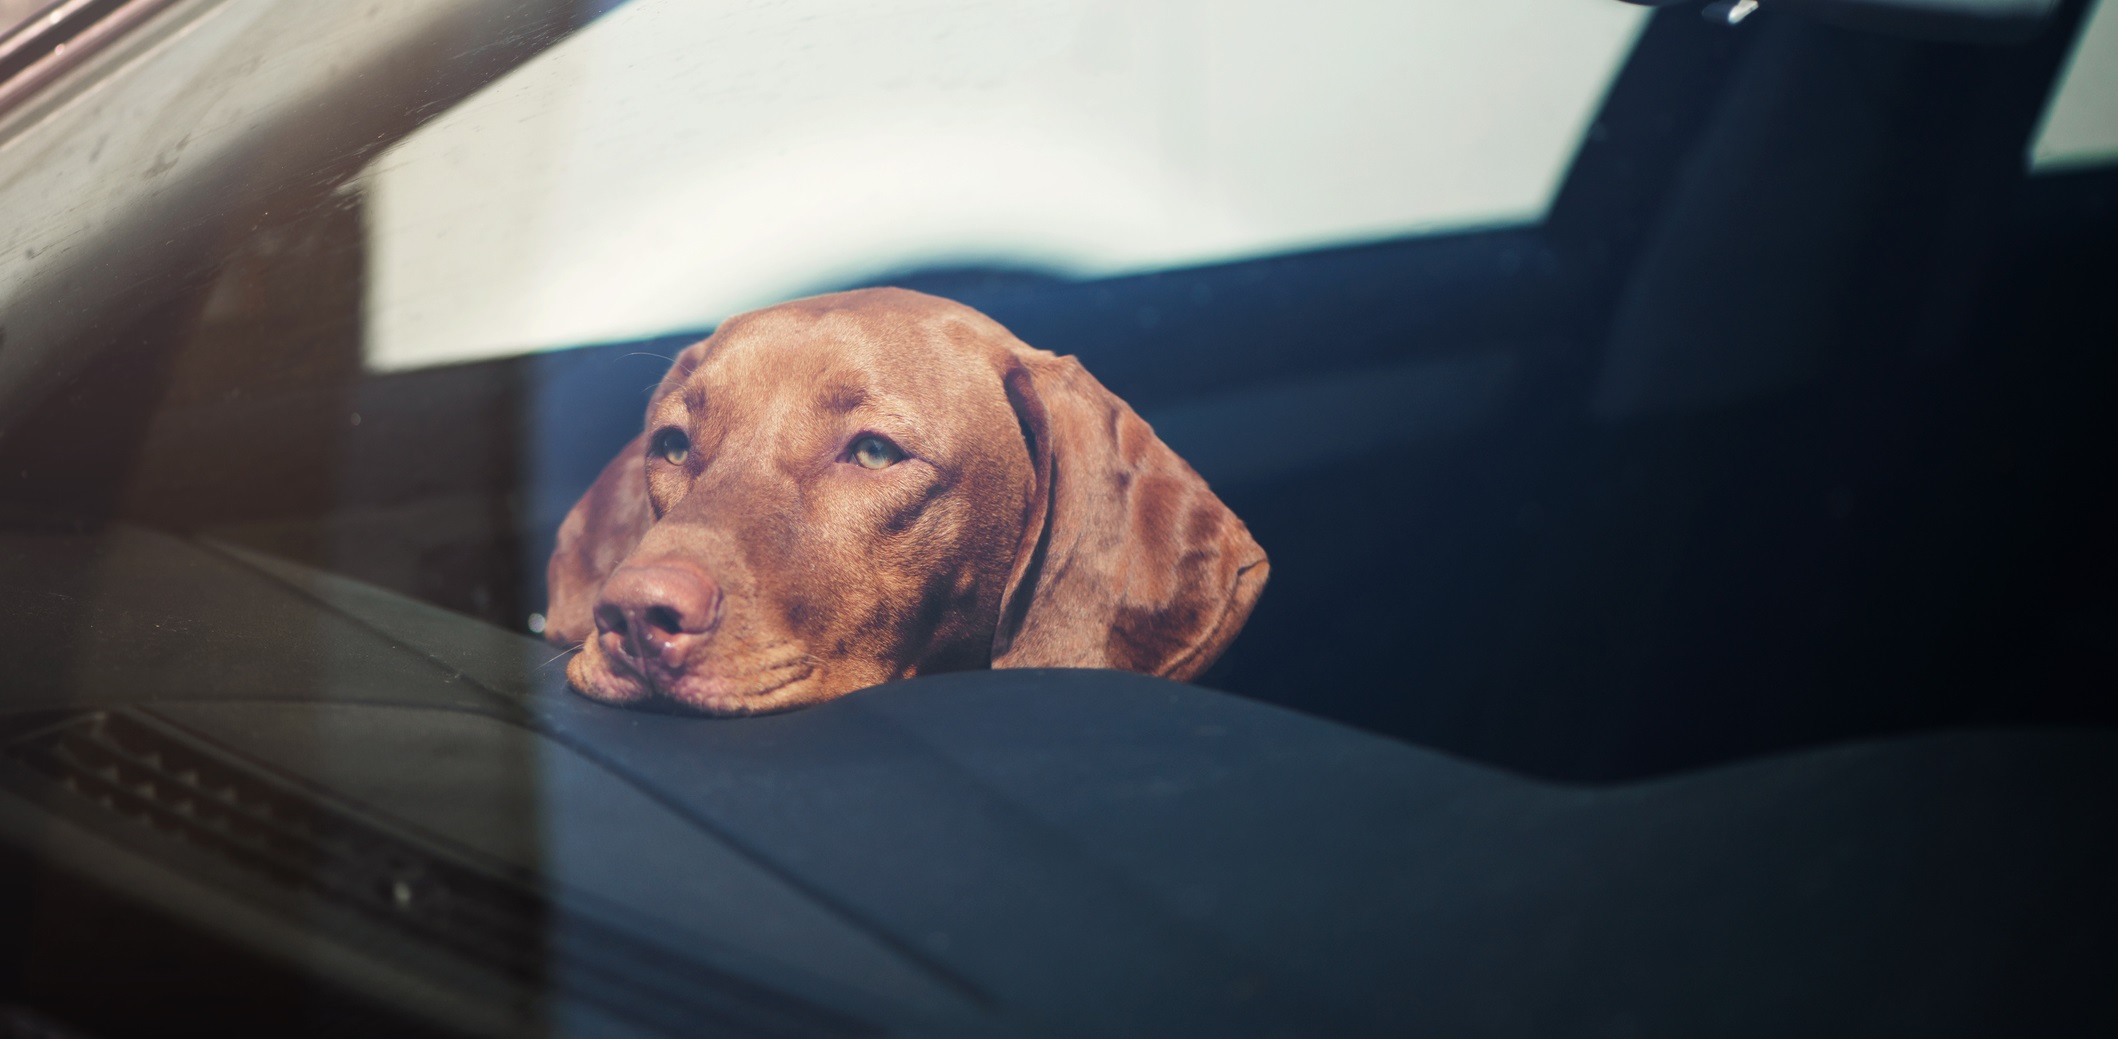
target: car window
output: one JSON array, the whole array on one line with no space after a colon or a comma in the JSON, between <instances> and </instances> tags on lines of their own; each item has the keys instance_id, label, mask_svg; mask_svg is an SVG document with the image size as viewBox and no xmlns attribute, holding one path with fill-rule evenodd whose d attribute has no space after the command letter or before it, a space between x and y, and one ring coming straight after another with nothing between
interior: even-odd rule
<instances>
[{"instance_id":1,"label":"car window","mask_svg":"<svg viewBox=\"0 0 2118 1039\"><path fill-rule=\"evenodd\" d=\"M1590 119L1645 19L1644 10L1603 0L1316 4L1066 3L705 4L635 0L515 71L376 158L361 177L369 230L365 361L379 371L713 327L725 315L790 297L928 268L985 267L1074 279L1197 265L1459 227L1535 223L1546 212Z\"/></svg>"},{"instance_id":2,"label":"car window","mask_svg":"<svg viewBox=\"0 0 2118 1039\"><path fill-rule=\"evenodd\" d=\"M1735 23L1605 1L1254 6L1063 4L430 4L351 9L229 1L180 4L0 120L0 259L0 474L22 523L132 524L301 563L532 637L548 620L548 567L563 519L641 428L647 395L678 352L740 309L836 288L899 284L976 306L1037 347L1075 356L1204 478L1272 555L1273 577L1250 622L1203 684L1513 768L1580 779L1635 775L1862 733L1988 717L2098 719L2107 711L2056 676L2007 699L1997 674L2093 671L2104 603L2093 590L2097 501L2061 473L2098 471L2109 225L2107 165L2068 160L2111 124L2096 78L2110 16L2080 4L2027 44L1943 45L1762 12ZM1985 546L2017 554L1956 595L1931 589ZM1900 663L1945 692L1913 698L1877 677Z\"/></svg>"},{"instance_id":3,"label":"car window","mask_svg":"<svg viewBox=\"0 0 2118 1039\"><path fill-rule=\"evenodd\" d=\"M0 20L68 12L35 50L0 53L0 877L10 885L0 1019L40 1034L167 1034L185 1014L270 1034L450 1034L1041 1035L1808 1032L2108 1013L2118 681L2118 4L2061 0L1984 5L1908 0L1132 0L0 0ZM715 345L679 394L654 390L706 335ZM1967 26L1948 14L1986 5L2021 17Z\"/></svg>"},{"instance_id":4,"label":"car window","mask_svg":"<svg viewBox=\"0 0 2118 1039\"><path fill-rule=\"evenodd\" d=\"M2055 171L2118 161L2118 6L2099 1L2092 7L2054 91L2030 152L2031 165L2037 171Z\"/></svg>"},{"instance_id":5,"label":"car window","mask_svg":"<svg viewBox=\"0 0 2118 1039\"><path fill-rule=\"evenodd\" d=\"M36 984L89 1034L155 1034L165 1000L293 1018L269 1034L415 1032L326 1016L354 1004L485 1035L715 1029L755 1034L1405 1034L1437 1019L1536 1030L1714 1034L1706 1020L1996 1020L2100 1002L2118 661L2118 53L2114 3L2029 0L1980 41L1937 34L1965 4L1890 3L1561 0L72 0L35 61L0 62L0 861L23 866L0 1019ZM711 334L718 350L681 394L655 395L678 356Z\"/></svg>"}]
</instances>

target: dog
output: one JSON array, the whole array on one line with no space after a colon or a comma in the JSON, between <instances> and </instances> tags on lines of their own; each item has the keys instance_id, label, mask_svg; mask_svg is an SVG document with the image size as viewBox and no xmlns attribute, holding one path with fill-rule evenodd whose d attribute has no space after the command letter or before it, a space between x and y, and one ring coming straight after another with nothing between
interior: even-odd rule
<instances>
[{"instance_id":1,"label":"dog","mask_svg":"<svg viewBox=\"0 0 2118 1039\"><path fill-rule=\"evenodd\" d=\"M1030 667L1114 668L1185 680L1207 669L1242 629L1269 575L1269 561L1246 527L1136 413L1072 359L1029 347L983 313L954 302L902 289L870 289L802 299L734 317L679 355L652 395L642 433L610 462L561 524L549 565L548 640L581 647L566 670L572 688L596 701L722 715L761 714L810 705L891 680L944 671Z\"/></svg>"}]
</instances>

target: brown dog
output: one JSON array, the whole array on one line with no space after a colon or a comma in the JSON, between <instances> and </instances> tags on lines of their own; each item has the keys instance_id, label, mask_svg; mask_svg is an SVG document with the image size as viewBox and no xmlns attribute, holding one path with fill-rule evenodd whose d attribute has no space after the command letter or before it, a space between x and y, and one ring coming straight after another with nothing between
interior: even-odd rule
<instances>
[{"instance_id":1,"label":"brown dog","mask_svg":"<svg viewBox=\"0 0 2118 1039\"><path fill-rule=\"evenodd\" d=\"M1111 667L1183 679L1204 671L1238 633L1265 583L1269 564L1245 527L1123 401L1109 393L1073 359L1030 348L989 318L963 305L905 290L875 289L805 299L735 317L680 355L653 395L643 434L612 460L562 524L549 568L548 639L583 646L567 670L572 686L594 699L745 715L811 704L892 679L942 671L998 667Z\"/></svg>"}]
</instances>

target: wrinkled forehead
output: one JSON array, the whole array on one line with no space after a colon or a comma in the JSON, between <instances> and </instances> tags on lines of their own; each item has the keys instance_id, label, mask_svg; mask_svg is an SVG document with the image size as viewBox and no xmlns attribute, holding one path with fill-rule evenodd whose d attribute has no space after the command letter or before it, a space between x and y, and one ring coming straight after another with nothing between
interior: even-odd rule
<instances>
[{"instance_id":1,"label":"wrinkled forehead","mask_svg":"<svg viewBox=\"0 0 2118 1039\"><path fill-rule=\"evenodd\" d=\"M964 405L998 379L996 357L1006 349L988 330L950 314L871 308L837 308L788 305L731 318L706 344L698 364L690 373L663 389L687 408L755 406L782 409L809 401L842 412L870 403L943 410Z\"/></svg>"}]
</instances>

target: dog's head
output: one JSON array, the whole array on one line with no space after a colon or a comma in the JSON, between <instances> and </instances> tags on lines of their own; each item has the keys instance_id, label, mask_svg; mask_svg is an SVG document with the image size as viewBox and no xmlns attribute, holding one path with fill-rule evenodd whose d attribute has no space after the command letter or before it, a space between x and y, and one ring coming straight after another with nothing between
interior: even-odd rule
<instances>
[{"instance_id":1,"label":"dog's head","mask_svg":"<svg viewBox=\"0 0 2118 1039\"><path fill-rule=\"evenodd\" d=\"M652 397L643 433L609 465L564 521L551 562L547 638L583 645L567 672L576 690L605 702L662 704L724 714L768 712L817 702L891 679L948 670L1035 666L1111 667L1185 679L1205 669L1239 631L1267 578L1266 557L1242 524L1144 422L1074 361L1031 348L968 306L887 288L811 298L739 316L681 354Z\"/></svg>"}]
</instances>

